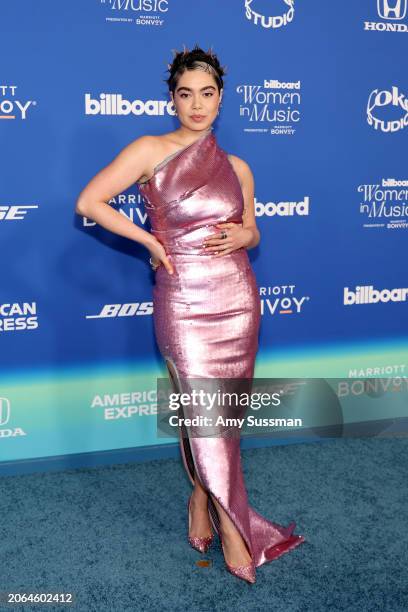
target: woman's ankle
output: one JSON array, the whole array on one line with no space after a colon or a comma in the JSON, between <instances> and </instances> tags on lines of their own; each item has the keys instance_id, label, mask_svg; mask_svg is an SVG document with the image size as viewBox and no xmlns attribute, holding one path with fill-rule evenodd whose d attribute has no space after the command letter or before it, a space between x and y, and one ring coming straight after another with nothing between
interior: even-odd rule
<instances>
[{"instance_id":1,"label":"woman's ankle","mask_svg":"<svg viewBox=\"0 0 408 612\"><path fill-rule=\"evenodd\" d=\"M207 507L208 499L208 495L200 489L194 488L193 491L191 499L193 504L199 506Z\"/></svg>"},{"instance_id":2,"label":"woman's ankle","mask_svg":"<svg viewBox=\"0 0 408 612\"><path fill-rule=\"evenodd\" d=\"M220 528L222 535L226 538L232 538L235 536L239 535L236 528L232 525L230 523L226 524L221 522L220 527Z\"/></svg>"},{"instance_id":3,"label":"woman's ankle","mask_svg":"<svg viewBox=\"0 0 408 612\"><path fill-rule=\"evenodd\" d=\"M223 534L222 539L222 548L226 562L231 566L235 566L249 565L253 559L242 537L236 535ZM225 555L228 554L228 560Z\"/></svg>"}]
</instances>

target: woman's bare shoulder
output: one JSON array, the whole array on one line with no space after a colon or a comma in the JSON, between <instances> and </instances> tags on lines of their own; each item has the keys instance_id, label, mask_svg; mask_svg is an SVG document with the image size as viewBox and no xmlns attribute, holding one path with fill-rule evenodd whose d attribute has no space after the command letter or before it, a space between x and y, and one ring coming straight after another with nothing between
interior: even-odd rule
<instances>
[{"instance_id":1,"label":"woman's bare shoulder","mask_svg":"<svg viewBox=\"0 0 408 612\"><path fill-rule=\"evenodd\" d=\"M151 177L157 164L170 153L174 152L174 142L171 138L171 133L167 134L154 135L150 134L142 135L130 142L122 151L120 156L124 163L131 165L136 169L138 167L139 179L143 181Z\"/></svg>"},{"instance_id":2,"label":"woman's bare shoulder","mask_svg":"<svg viewBox=\"0 0 408 612\"><path fill-rule=\"evenodd\" d=\"M130 142L126 148L131 156L138 156L142 155L148 162L153 163L160 159L160 156L166 155L167 152L174 149L175 141L172 137L172 133L166 133L157 135L147 134L141 136Z\"/></svg>"},{"instance_id":3,"label":"woman's bare shoulder","mask_svg":"<svg viewBox=\"0 0 408 612\"><path fill-rule=\"evenodd\" d=\"M128 147L131 152L140 153L145 153L154 150L160 143L160 136L146 134L138 137L129 143Z\"/></svg>"},{"instance_id":4,"label":"woman's bare shoulder","mask_svg":"<svg viewBox=\"0 0 408 612\"><path fill-rule=\"evenodd\" d=\"M142 149L157 148L176 143L175 139L172 132L155 135L147 134L140 136L131 142L130 145L133 148L138 149Z\"/></svg>"}]
</instances>

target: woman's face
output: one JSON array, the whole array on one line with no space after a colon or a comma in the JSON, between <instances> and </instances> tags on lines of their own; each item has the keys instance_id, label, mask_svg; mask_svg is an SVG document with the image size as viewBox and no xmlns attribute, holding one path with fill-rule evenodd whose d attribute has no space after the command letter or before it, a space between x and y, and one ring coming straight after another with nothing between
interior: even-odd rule
<instances>
[{"instance_id":1,"label":"woman's face","mask_svg":"<svg viewBox=\"0 0 408 612\"><path fill-rule=\"evenodd\" d=\"M172 98L174 104L181 124L192 130L199 131L209 128L215 119L218 113L218 109L222 96L222 91L219 93L217 85L213 76L204 70L198 69L186 70L179 79Z\"/></svg>"}]
</instances>

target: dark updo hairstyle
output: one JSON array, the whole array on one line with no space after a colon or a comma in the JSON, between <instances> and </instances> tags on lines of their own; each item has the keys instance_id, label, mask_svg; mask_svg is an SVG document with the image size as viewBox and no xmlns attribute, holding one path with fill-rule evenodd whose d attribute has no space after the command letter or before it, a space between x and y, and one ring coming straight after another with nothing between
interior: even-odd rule
<instances>
[{"instance_id":1,"label":"dark updo hairstyle","mask_svg":"<svg viewBox=\"0 0 408 612\"><path fill-rule=\"evenodd\" d=\"M197 45L190 51L184 46L183 51L173 50L174 57L172 63L167 65L168 67L169 76L166 80L169 90L174 93L180 76L187 70L203 69L214 76L219 92L223 87L223 77L226 73L226 68L221 66L217 56L210 49L206 52Z\"/></svg>"}]
</instances>

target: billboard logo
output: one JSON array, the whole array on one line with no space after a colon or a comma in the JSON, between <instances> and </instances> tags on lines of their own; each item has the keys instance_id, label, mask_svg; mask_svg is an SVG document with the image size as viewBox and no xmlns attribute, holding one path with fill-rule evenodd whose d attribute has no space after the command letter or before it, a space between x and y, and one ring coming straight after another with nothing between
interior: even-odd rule
<instances>
[{"instance_id":1,"label":"billboard logo","mask_svg":"<svg viewBox=\"0 0 408 612\"><path fill-rule=\"evenodd\" d=\"M387 19L400 20L404 18L406 14L407 6L407 0L377 0L377 9L379 16L383 19Z\"/></svg>"},{"instance_id":2,"label":"billboard logo","mask_svg":"<svg viewBox=\"0 0 408 612\"><path fill-rule=\"evenodd\" d=\"M156 116L168 114L175 115L175 109L172 101L162 100L149 100L145 101L136 99L132 101L122 98L122 94L112 94L100 93L99 99L92 98L90 93L85 93L85 115L111 115L124 116L132 114L137 116L144 115Z\"/></svg>"},{"instance_id":3,"label":"billboard logo","mask_svg":"<svg viewBox=\"0 0 408 612\"><path fill-rule=\"evenodd\" d=\"M344 305L367 304L372 304L380 302L385 303L392 301L393 302L406 302L408 295L408 288L402 288L384 289L380 290L376 289L372 286L356 286L356 290L353 291L347 287L344 287Z\"/></svg>"},{"instance_id":4,"label":"billboard logo","mask_svg":"<svg viewBox=\"0 0 408 612\"><path fill-rule=\"evenodd\" d=\"M277 203L271 202L263 203L254 198L255 212L255 216L296 216L309 216L309 196L305 196L304 199L298 202L294 201L279 202Z\"/></svg>"}]
</instances>

